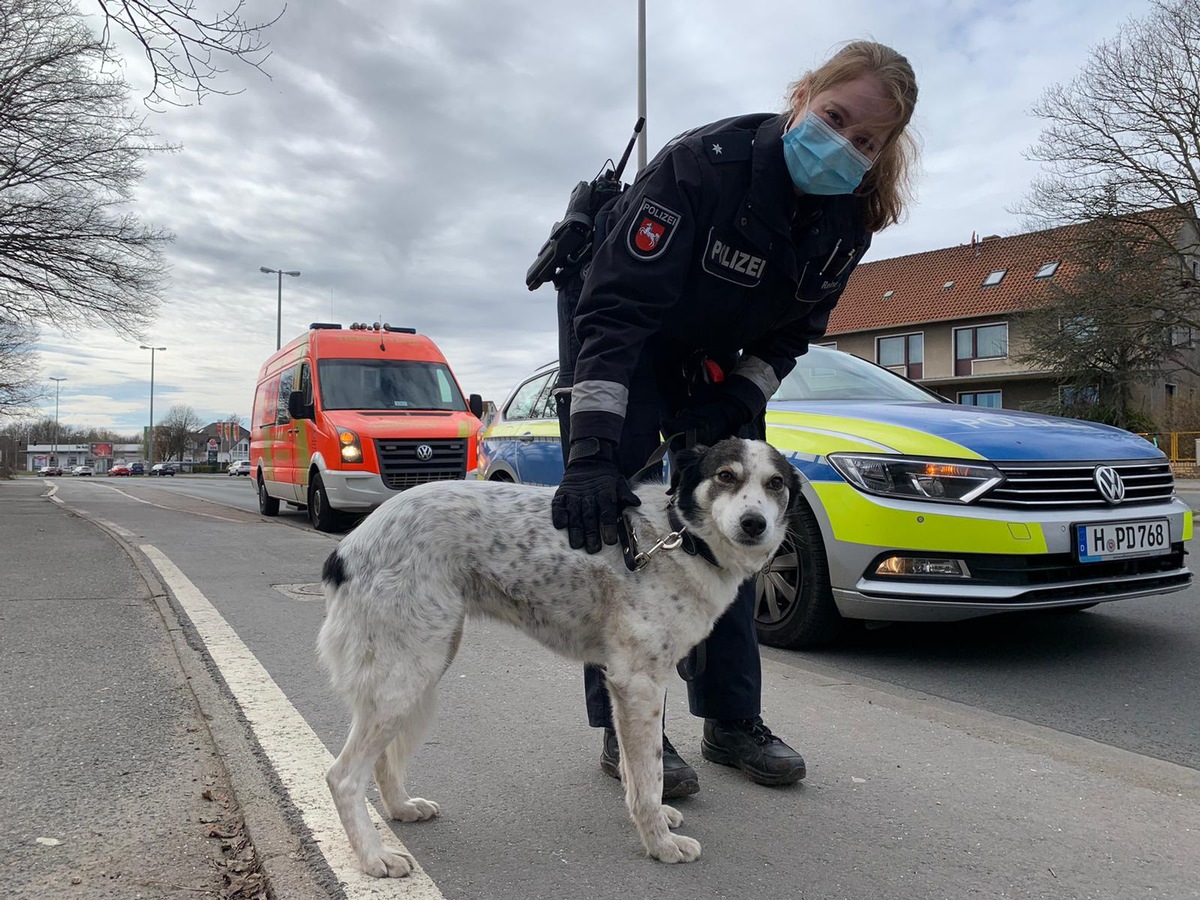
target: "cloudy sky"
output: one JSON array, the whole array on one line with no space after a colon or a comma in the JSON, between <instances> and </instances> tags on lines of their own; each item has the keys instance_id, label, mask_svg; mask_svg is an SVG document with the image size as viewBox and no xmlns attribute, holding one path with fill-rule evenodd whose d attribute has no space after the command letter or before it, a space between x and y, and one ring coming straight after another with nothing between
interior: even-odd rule
<instances>
[{"instance_id":1,"label":"cloudy sky","mask_svg":"<svg viewBox=\"0 0 1200 900\"><path fill-rule=\"evenodd\" d=\"M168 254L173 276L148 341L168 349L155 355L155 419L176 403L189 404L206 421L236 413L248 420L258 366L275 350L277 279L259 272L260 265L303 272L283 281L283 341L317 321L382 321L414 327L440 344L465 391L500 402L517 379L556 354L553 289L527 292L523 277L576 181L591 177L624 148L637 113L637 0L393 0L291 0L283 19L270 30L269 78L234 65L220 84L243 93L149 116L152 128L183 150L149 160L137 208L143 219L177 234ZM924 149L917 201L906 222L877 236L867 261L970 242L971 234L1011 234L1024 229L1012 209L1038 172L1022 155L1041 130L1029 110L1048 86L1073 79L1092 47L1115 36L1123 21L1147 13L1147 0L839 0L833 3L703 0L647 0L648 147L651 155L676 133L701 123L745 112L781 109L786 85L849 38L869 37L896 47L912 61L922 92L914 122ZM148 422L150 353L101 330L65 335L46 331L39 346L42 376L61 376L61 422L136 432ZM270 18L279 0L248 0L247 10ZM144 93L144 72L131 60L128 80ZM42 411L53 416L53 391Z\"/></svg>"}]
</instances>

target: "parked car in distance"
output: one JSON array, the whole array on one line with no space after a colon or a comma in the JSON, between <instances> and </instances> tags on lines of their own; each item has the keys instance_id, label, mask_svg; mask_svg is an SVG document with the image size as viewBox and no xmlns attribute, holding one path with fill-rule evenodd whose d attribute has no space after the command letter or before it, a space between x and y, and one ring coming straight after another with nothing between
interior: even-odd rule
<instances>
[{"instance_id":1,"label":"parked car in distance","mask_svg":"<svg viewBox=\"0 0 1200 900\"><path fill-rule=\"evenodd\" d=\"M132 476L144 475L145 471L144 464L140 462L134 462L129 466L130 470L129 474Z\"/></svg>"},{"instance_id":2,"label":"parked car in distance","mask_svg":"<svg viewBox=\"0 0 1200 900\"><path fill-rule=\"evenodd\" d=\"M251 465L249 459L245 460L238 460L231 463L228 468L227 473L231 477L236 475L245 476L249 476L251 472Z\"/></svg>"},{"instance_id":3,"label":"parked car in distance","mask_svg":"<svg viewBox=\"0 0 1200 900\"><path fill-rule=\"evenodd\" d=\"M56 466L47 466L40 467L38 471L39 476L49 477L62 476L63 474L63 468Z\"/></svg>"},{"instance_id":4,"label":"parked car in distance","mask_svg":"<svg viewBox=\"0 0 1200 900\"><path fill-rule=\"evenodd\" d=\"M154 476L173 476L177 473L174 465L169 463L159 463L153 465L149 473Z\"/></svg>"},{"instance_id":5,"label":"parked car in distance","mask_svg":"<svg viewBox=\"0 0 1200 900\"><path fill-rule=\"evenodd\" d=\"M1091 422L1025 412L956 405L895 373L841 351L813 346L775 392L766 409L767 438L801 472L803 497L782 550L758 581L756 627L762 643L789 648L815 647L835 640L850 623L943 622L1021 610L1081 611L1101 602L1136 597L1151 598L1189 587L1193 578L1185 563L1185 544L1193 535L1192 513L1176 494L1170 462L1155 445L1127 431ZM482 436L478 468L483 479L557 485L564 472L554 394L558 367L550 363L518 385Z\"/></svg>"},{"instance_id":6,"label":"parked car in distance","mask_svg":"<svg viewBox=\"0 0 1200 900\"><path fill-rule=\"evenodd\" d=\"M93 475L93 468L89 465L76 465L71 471L72 476L89 476Z\"/></svg>"},{"instance_id":7,"label":"parked car in distance","mask_svg":"<svg viewBox=\"0 0 1200 900\"><path fill-rule=\"evenodd\" d=\"M108 477L119 476L129 476L131 473L131 467L123 463L119 463L112 466L107 473Z\"/></svg>"}]
</instances>

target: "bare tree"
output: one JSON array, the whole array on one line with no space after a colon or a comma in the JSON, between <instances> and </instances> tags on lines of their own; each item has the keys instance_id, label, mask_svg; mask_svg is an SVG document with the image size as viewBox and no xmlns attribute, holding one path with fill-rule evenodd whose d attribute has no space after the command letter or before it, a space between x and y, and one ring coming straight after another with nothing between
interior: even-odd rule
<instances>
[{"instance_id":1,"label":"bare tree","mask_svg":"<svg viewBox=\"0 0 1200 900\"><path fill-rule=\"evenodd\" d=\"M0 320L0 417L15 417L28 413L30 405L45 392L40 382L34 343L36 335L33 329Z\"/></svg>"},{"instance_id":2,"label":"bare tree","mask_svg":"<svg viewBox=\"0 0 1200 900\"><path fill-rule=\"evenodd\" d=\"M261 34L281 18L286 9L284 4L272 19L255 22L243 17L244 0L239 0L230 8L210 13L199 12L195 0L97 0L105 19L103 42L108 48L111 28L115 27L128 33L138 42L153 73L153 85L144 99L148 105L188 105L193 98L198 104L209 94L240 93L217 89L213 83L225 70L220 65L226 61L238 61L266 75L263 66L271 54Z\"/></svg>"},{"instance_id":3,"label":"bare tree","mask_svg":"<svg viewBox=\"0 0 1200 900\"><path fill-rule=\"evenodd\" d=\"M1191 0L1156 0L1147 19L1127 21L1116 38L1095 48L1080 74L1068 85L1055 85L1048 89L1032 112L1048 122L1028 156L1042 163L1044 172L1020 210L1042 225L1088 222L1101 213L1124 217L1142 217L1147 210L1170 208L1189 211L1192 228L1200 230L1196 207L1200 197L1200 5ZM1143 221L1145 229L1177 252L1187 252L1175 246L1176 235L1164 231L1157 222Z\"/></svg>"},{"instance_id":4,"label":"bare tree","mask_svg":"<svg viewBox=\"0 0 1200 900\"><path fill-rule=\"evenodd\" d=\"M127 207L140 176L142 154L158 149L143 121L128 110L128 87L120 77L99 71L106 50L65 0L8 0L0 5L0 316L24 324L49 323L66 329L99 321L127 336L141 339L143 326L153 314L165 272L161 249L171 238L168 233L141 225Z\"/></svg>"},{"instance_id":5,"label":"bare tree","mask_svg":"<svg viewBox=\"0 0 1200 900\"><path fill-rule=\"evenodd\" d=\"M163 452L156 458L165 459L175 458L181 461L193 438L194 434L204 423L189 404L174 404L169 409L167 414L155 428L156 447Z\"/></svg>"},{"instance_id":6,"label":"bare tree","mask_svg":"<svg viewBox=\"0 0 1200 900\"><path fill-rule=\"evenodd\" d=\"M1130 421L1131 386L1172 370L1200 371L1193 338L1200 326L1200 217L1200 5L1193 0L1155 0L1146 19L1128 21L1114 39L1095 48L1078 76L1068 85L1048 88L1033 112L1047 122L1029 157L1042 163L1043 173L1019 208L1032 228L1069 224L1079 226L1058 232L1046 258L1062 260L1064 272L1054 276L1053 300L1041 310L1030 310L1031 338L1025 360L1056 372L1070 393L1095 391L1099 416L1123 425Z\"/></svg>"},{"instance_id":7,"label":"bare tree","mask_svg":"<svg viewBox=\"0 0 1200 900\"><path fill-rule=\"evenodd\" d=\"M1163 260L1138 224L1104 215L1088 223L1046 233L1041 247L1047 259L1055 260L1058 268L1046 284L1049 296L1039 295L1023 307L1023 348L1013 354L1018 361L1055 375L1060 386L1059 398L1037 407L1043 411L1096 420L1135 430L1154 430L1134 406L1134 386L1151 382L1164 373L1195 361L1189 333L1163 323L1164 290ZM1160 211L1159 218L1172 216L1171 211Z\"/></svg>"}]
</instances>

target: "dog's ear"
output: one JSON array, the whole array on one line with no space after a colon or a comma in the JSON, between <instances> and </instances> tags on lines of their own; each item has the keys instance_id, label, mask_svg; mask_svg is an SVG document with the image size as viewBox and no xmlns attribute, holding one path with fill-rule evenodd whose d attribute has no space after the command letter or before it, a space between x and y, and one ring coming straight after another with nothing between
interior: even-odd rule
<instances>
[{"instance_id":1,"label":"dog's ear","mask_svg":"<svg viewBox=\"0 0 1200 900\"><path fill-rule=\"evenodd\" d=\"M678 487L684 472L697 466L700 460L708 450L706 446L698 444L691 447L680 450L673 454L670 475L670 485L669 492L673 493Z\"/></svg>"},{"instance_id":2,"label":"dog's ear","mask_svg":"<svg viewBox=\"0 0 1200 900\"><path fill-rule=\"evenodd\" d=\"M802 495L802 482L798 470L789 461L786 464L787 473L786 477L789 491L788 510L789 516L796 511L799 506Z\"/></svg>"}]
</instances>

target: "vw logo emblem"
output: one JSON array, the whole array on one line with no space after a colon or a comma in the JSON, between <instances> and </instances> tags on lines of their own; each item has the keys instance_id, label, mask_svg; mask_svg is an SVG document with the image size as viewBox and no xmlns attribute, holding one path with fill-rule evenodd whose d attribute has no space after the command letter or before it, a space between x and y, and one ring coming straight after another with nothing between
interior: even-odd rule
<instances>
[{"instance_id":1,"label":"vw logo emblem","mask_svg":"<svg viewBox=\"0 0 1200 900\"><path fill-rule=\"evenodd\" d=\"M1123 501L1125 494L1125 486L1118 472L1111 466L1100 466L1095 469L1093 477L1099 492L1106 502L1114 505Z\"/></svg>"},{"instance_id":2,"label":"vw logo emblem","mask_svg":"<svg viewBox=\"0 0 1200 900\"><path fill-rule=\"evenodd\" d=\"M431 460L433 456L433 451L432 447L426 444L421 444L416 449L416 455L418 460L425 461ZM1119 478L1117 478L1118 484L1120 484ZM1121 489L1123 495L1123 486Z\"/></svg>"}]
</instances>

